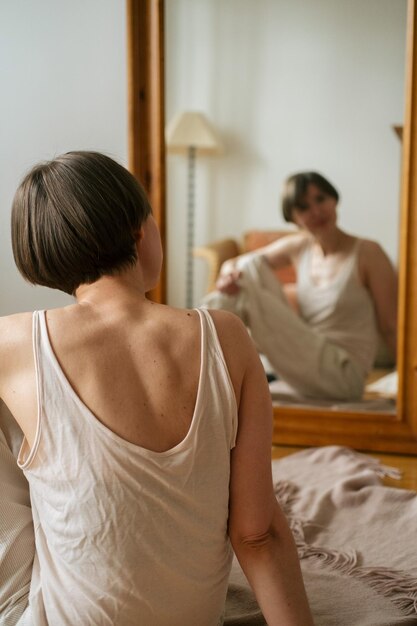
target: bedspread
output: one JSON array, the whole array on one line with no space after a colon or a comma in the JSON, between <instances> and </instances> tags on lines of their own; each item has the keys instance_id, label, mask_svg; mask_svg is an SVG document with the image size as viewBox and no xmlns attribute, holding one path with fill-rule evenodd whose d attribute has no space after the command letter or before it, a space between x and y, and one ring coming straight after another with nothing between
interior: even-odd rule
<instances>
[{"instance_id":1,"label":"bedspread","mask_svg":"<svg viewBox=\"0 0 417 626\"><path fill-rule=\"evenodd\" d=\"M386 475L395 476L398 471L381 465L373 458L341 446L327 446L319 448L310 448L273 462L273 475L276 494L292 528L301 561L303 575L316 626L393 626L417 624L417 552L415 546L417 535L417 493L384 486L381 478ZM225 624L229 626L238 624L250 626L265 624L254 597L238 564L235 559L230 580Z\"/></svg>"}]
</instances>

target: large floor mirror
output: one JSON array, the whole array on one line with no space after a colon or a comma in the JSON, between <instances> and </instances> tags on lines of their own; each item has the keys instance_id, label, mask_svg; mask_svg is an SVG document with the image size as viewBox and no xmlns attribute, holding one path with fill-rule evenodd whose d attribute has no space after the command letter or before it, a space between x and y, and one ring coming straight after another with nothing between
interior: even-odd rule
<instances>
[{"instance_id":1,"label":"large floor mirror","mask_svg":"<svg viewBox=\"0 0 417 626\"><path fill-rule=\"evenodd\" d=\"M387 142L392 141L392 162L397 162L388 174L381 173L382 178L390 176L392 184L387 187L392 196L391 204L400 204L399 216L381 215L380 219L392 224L398 232L395 238L398 243L397 249L388 250L398 263L400 284L398 308L399 320L397 365L398 373L398 393L393 411L360 411L350 407L300 407L274 405L274 441L279 444L300 445L342 444L362 449L410 453L417 453L417 394L415 389L417 360L417 304L414 287L417 283L416 232L417 207L416 202L415 158L417 147L417 108L415 92L417 64L415 0L404 0L401 4L404 15L404 35L403 50L393 50L391 54L402 54L405 59L404 67L398 74L398 88L401 92L400 100L404 119L392 119L392 125L402 125L402 132L387 127ZM165 115L168 95L165 91L166 79L165 72L169 64L164 55L168 19L173 19L173 2L169 6L161 0L127 0L128 30L130 168L147 186L162 233L166 240L166 153L164 137ZM161 301L166 299L166 273L153 297ZM375 116L380 116L384 103L374 100ZM283 166L289 170L297 167L297 160L287 159ZM248 74L243 84L250 90ZM226 23L217 15L217 25ZM373 86L371 82L362 86L364 90ZM282 107L277 107L277 115L282 115ZM374 238L363 231L360 235ZM210 235L219 236L222 232L215 232ZM375 48L369 54L378 54ZM382 144L375 149L385 149ZM219 7L224 3L213 3ZM348 111L341 113L347 117Z\"/></svg>"}]
</instances>

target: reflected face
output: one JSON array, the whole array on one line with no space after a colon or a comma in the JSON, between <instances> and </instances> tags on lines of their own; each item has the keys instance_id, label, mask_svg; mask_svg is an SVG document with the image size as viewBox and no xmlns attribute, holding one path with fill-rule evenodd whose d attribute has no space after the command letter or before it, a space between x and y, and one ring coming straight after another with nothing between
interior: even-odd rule
<instances>
[{"instance_id":1,"label":"reflected face","mask_svg":"<svg viewBox=\"0 0 417 626\"><path fill-rule=\"evenodd\" d=\"M159 229L152 214L147 219L143 224L141 228L141 238L138 247L138 257L142 269L144 280L144 285L147 292L156 286L159 280L162 264L163 254Z\"/></svg>"},{"instance_id":2,"label":"reflected face","mask_svg":"<svg viewBox=\"0 0 417 626\"><path fill-rule=\"evenodd\" d=\"M337 217L336 208L337 204L337 200L333 197L325 193L314 184L310 184L300 204L299 208L294 208L292 212L292 218L294 223L301 228L308 231L314 235L318 235L332 228L336 225Z\"/></svg>"}]
</instances>

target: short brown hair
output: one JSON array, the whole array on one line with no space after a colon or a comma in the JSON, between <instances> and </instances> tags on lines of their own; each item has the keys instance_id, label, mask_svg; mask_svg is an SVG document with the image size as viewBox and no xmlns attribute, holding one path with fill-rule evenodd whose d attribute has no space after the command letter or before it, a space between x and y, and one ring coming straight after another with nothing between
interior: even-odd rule
<instances>
[{"instance_id":1,"label":"short brown hair","mask_svg":"<svg viewBox=\"0 0 417 626\"><path fill-rule=\"evenodd\" d=\"M96 281L102 276L114 274L136 262L137 255L135 246L136 236L142 224L152 211L145 192L137 180L122 166L109 157L96 152L76 151L61 155L50 161L38 164L26 175L16 192L13 203L11 224L13 253L16 265L25 279L32 283L58 289L72 295L79 285Z\"/></svg>"},{"instance_id":2,"label":"short brown hair","mask_svg":"<svg viewBox=\"0 0 417 626\"><path fill-rule=\"evenodd\" d=\"M335 187L325 178L320 174L316 172L302 172L293 175L287 178L284 183L282 195L282 210L285 221L289 222L293 222L292 215L293 209L297 208L303 211L302 200L306 193L309 185L313 184L324 193L334 198L339 201L339 194Z\"/></svg>"}]
</instances>

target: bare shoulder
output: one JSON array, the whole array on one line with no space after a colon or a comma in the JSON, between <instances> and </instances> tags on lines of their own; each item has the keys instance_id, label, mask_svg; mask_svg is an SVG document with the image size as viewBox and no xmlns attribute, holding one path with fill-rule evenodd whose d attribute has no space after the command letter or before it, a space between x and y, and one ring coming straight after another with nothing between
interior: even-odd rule
<instances>
[{"instance_id":1,"label":"bare shoulder","mask_svg":"<svg viewBox=\"0 0 417 626\"><path fill-rule=\"evenodd\" d=\"M199 332L200 324L200 318L197 309L188 309L172 307L167 305L152 303L151 305L149 320L153 320L158 323L158 321L160 330L166 329L167 332L184 332L191 331L192 335L195 332Z\"/></svg>"},{"instance_id":2,"label":"bare shoulder","mask_svg":"<svg viewBox=\"0 0 417 626\"><path fill-rule=\"evenodd\" d=\"M380 243L376 241L368 239L361 239L360 242L359 253L359 257L362 264L369 267L382 263L386 264L387 263L392 264L386 252Z\"/></svg>"},{"instance_id":3,"label":"bare shoulder","mask_svg":"<svg viewBox=\"0 0 417 626\"><path fill-rule=\"evenodd\" d=\"M221 347L228 365L242 360L251 343L248 333L243 323L235 314L222 310L210 310L209 314L213 321ZM175 341L176 347L180 343L186 353L189 348L189 343L200 337L200 315L197 309L178 309L162 305L156 305L154 309L157 315L160 315L159 332L166 334L167 341L171 341L173 337L181 336L182 342Z\"/></svg>"},{"instance_id":4,"label":"bare shoulder","mask_svg":"<svg viewBox=\"0 0 417 626\"><path fill-rule=\"evenodd\" d=\"M374 240L366 239L360 239L360 254L365 257L370 258L385 256L387 256L385 251L380 243Z\"/></svg>"},{"instance_id":5,"label":"bare shoulder","mask_svg":"<svg viewBox=\"0 0 417 626\"><path fill-rule=\"evenodd\" d=\"M20 368L22 364L28 360L28 354L31 354L32 348L32 313L21 313L3 317L0 317L0 381L2 381L6 375L9 375L15 368Z\"/></svg>"},{"instance_id":6,"label":"bare shoulder","mask_svg":"<svg viewBox=\"0 0 417 626\"><path fill-rule=\"evenodd\" d=\"M374 298L378 297L376 292L381 290L381 296L383 300L387 300L387 293L391 291L393 295L391 299L396 300L395 294L397 287L397 271L392 262L383 248L378 242L372 240L362 239L360 243L358 258L358 264L359 272L362 281L365 286L370 289Z\"/></svg>"},{"instance_id":7,"label":"bare shoulder","mask_svg":"<svg viewBox=\"0 0 417 626\"><path fill-rule=\"evenodd\" d=\"M233 346L234 351L246 350L250 346L251 341L245 326L238 316L230 312L222 310L208 310L214 322L219 339L223 347Z\"/></svg>"},{"instance_id":8,"label":"bare shoulder","mask_svg":"<svg viewBox=\"0 0 417 626\"><path fill-rule=\"evenodd\" d=\"M209 312L214 322L219 340L227 366L235 391L237 399L240 399L241 386L246 373L253 363L260 360L253 342L243 322L234 314L226 311L216 310L210 310Z\"/></svg>"},{"instance_id":9,"label":"bare shoulder","mask_svg":"<svg viewBox=\"0 0 417 626\"><path fill-rule=\"evenodd\" d=\"M155 320L163 321L166 328L172 330L176 327L200 327L200 315L198 309L191 309L177 308L165 305L156 304L152 307L156 314L154 317ZM245 327L241 321L235 314L222 310L211 310L210 308L209 313L213 320L219 337L223 336L233 335L234 337L240 333L247 333Z\"/></svg>"},{"instance_id":10,"label":"bare shoulder","mask_svg":"<svg viewBox=\"0 0 417 626\"><path fill-rule=\"evenodd\" d=\"M209 312L214 322L219 340L227 362L238 363L243 367L254 350L254 345L245 326L238 316L231 312L220 310L210 310Z\"/></svg>"},{"instance_id":11,"label":"bare shoulder","mask_svg":"<svg viewBox=\"0 0 417 626\"><path fill-rule=\"evenodd\" d=\"M32 331L32 313L21 313L0 317L0 350L2 355L9 350L11 351L27 341L31 341Z\"/></svg>"}]
</instances>

